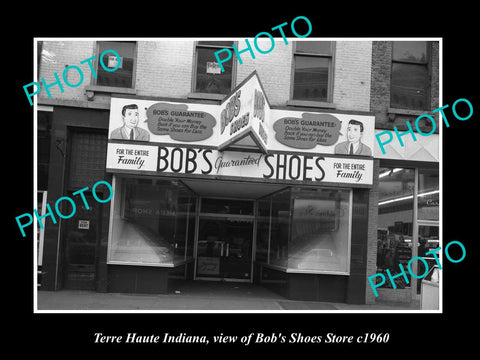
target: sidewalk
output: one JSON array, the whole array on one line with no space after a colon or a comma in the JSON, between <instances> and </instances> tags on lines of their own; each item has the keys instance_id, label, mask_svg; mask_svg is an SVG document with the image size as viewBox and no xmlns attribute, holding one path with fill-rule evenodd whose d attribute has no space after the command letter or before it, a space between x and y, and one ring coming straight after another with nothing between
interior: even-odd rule
<instances>
[{"instance_id":1,"label":"sidewalk","mask_svg":"<svg viewBox=\"0 0 480 360\"><path fill-rule=\"evenodd\" d=\"M352 304L289 300L261 286L257 285L242 283L187 282L174 288L170 294L135 294L113 293L100 293L92 291L72 290L48 291L37 291L38 310L61 310L66 311L85 310L108 311L122 310L131 311L200 311L253 311L257 312L318 311L355 311L359 312L382 311L419 311L420 307L418 302L407 304L378 302L372 305L358 305Z\"/></svg>"}]
</instances>

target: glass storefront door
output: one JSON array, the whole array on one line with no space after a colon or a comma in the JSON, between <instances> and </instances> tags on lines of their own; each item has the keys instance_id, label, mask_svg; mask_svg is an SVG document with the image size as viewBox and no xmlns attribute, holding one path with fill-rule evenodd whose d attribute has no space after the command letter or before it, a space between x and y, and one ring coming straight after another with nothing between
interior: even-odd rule
<instances>
[{"instance_id":1,"label":"glass storefront door","mask_svg":"<svg viewBox=\"0 0 480 360\"><path fill-rule=\"evenodd\" d=\"M202 199L202 211L209 211L200 214L198 222L197 252L196 261L196 279L252 281L252 249L254 228L253 201L243 202L232 200Z\"/></svg>"},{"instance_id":2,"label":"glass storefront door","mask_svg":"<svg viewBox=\"0 0 480 360\"><path fill-rule=\"evenodd\" d=\"M418 233L417 256L423 258L428 265L428 270L425 269L425 265L419 261L417 263L417 269L413 270L419 275L423 274L433 268L434 265L436 265L436 261L433 255L427 255L425 254L434 249L439 247L439 226L438 222L434 222L422 221L418 220ZM421 279L417 279L416 294L421 294Z\"/></svg>"},{"instance_id":3,"label":"glass storefront door","mask_svg":"<svg viewBox=\"0 0 480 360\"><path fill-rule=\"evenodd\" d=\"M430 269L435 263L434 256L426 257L425 254L439 245L439 172L437 168L421 169L389 167L381 167L379 174L379 196L377 252L377 273L382 273L387 276L385 272L388 268L394 276L399 274L399 263L406 269L410 260L417 257L424 258ZM398 289L411 288L411 299L420 299L421 286L422 278L413 278L407 270L408 285L402 276L395 278L396 289L395 294L399 293ZM425 264L421 261L413 261L411 271L419 276L425 273ZM382 287L391 288L391 283L387 280Z\"/></svg>"}]
</instances>

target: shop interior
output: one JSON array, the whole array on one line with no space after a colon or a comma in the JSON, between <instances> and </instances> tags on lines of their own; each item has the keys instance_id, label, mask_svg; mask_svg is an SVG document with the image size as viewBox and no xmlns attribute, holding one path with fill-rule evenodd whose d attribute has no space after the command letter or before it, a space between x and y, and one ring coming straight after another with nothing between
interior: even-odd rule
<instances>
[{"instance_id":1,"label":"shop interior","mask_svg":"<svg viewBox=\"0 0 480 360\"><path fill-rule=\"evenodd\" d=\"M384 273L388 268L393 275L399 273L399 263L406 269L409 261L415 257L423 257L431 269L435 263L434 255L426 256L429 251L438 247L440 242L439 233L439 174L438 169L407 168L395 167L381 167L379 178L379 208L377 240L378 244L377 253L377 273ZM416 279L407 272L408 283L401 275L395 279L396 290L401 289L409 289L412 293L412 298L419 297L421 289L421 281ZM427 270L422 262L414 262L414 272L419 276ZM386 281L382 288L392 288L392 284Z\"/></svg>"}]
</instances>

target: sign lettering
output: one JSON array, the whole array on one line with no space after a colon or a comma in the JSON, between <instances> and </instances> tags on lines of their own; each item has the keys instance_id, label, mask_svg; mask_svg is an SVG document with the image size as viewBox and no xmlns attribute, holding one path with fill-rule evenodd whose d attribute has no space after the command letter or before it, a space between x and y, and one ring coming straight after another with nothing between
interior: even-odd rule
<instances>
[{"instance_id":1,"label":"sign lettering","mask_svg":"<svg viewBox=\"0 0 480 360\"><path fill-rule=\"evenodd\" d=\"M202 177L209 176L216 178L220 176L248 179L256 179L264 181L275 181L300 182L304 183L315 182L341 183L353 185L371 185L373 177L373 160L368 159L328 157L324 155L310 154L297 154L275 153L266 154L231 151L220 152L214 149L207 148L159 146L158 150L150 150L149 154L155 152L158 156L158 162L153 170L149 161L148 171L154 171L159 174L165 173L176 174L183 174ZM109 171L128 170L137 170L134 166L128 167L112 161L108 167Z\"/></svg>"}]
</instances>

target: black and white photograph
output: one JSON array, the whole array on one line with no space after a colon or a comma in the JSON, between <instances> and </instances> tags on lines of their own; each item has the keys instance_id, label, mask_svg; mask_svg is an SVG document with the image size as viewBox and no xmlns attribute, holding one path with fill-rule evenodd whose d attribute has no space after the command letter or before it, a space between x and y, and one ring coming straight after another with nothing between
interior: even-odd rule
<instances>
[{"instance_id":1,"label":"black and white photograph","mask_svg":"<svg viewBox=\"0 0 480 360\"><path fill-rule=\"evenodd\" d=\"M336 347L348 351L391 348L420 336L433 347L435 337L461 339L461 334L447 336L440 327L446 318L458 325L463 307L460 299L475 288L471 264L474 254L475 225L466 203L478 202L461 191L475 176L475 162L466 163L478 104L469 86L462 90L456 71L466 72L452 55L465 56L445 32L338 31L322 33L319 15L300 11L276 15L242 29L240 23L222 22L217 31L191 31L186 26L177 37L174 31L145 33L120 31L84 32L34 31L18 48L25 48L24 72L14 80L16 108L23 108L23 119L31 128L21 155L31 174L22 175L22 203L18 202L7 212L14 239L27 255L22 260L22 293L32 295L22 301L22 314L42 324L49 323L71 343L101 349L142 348L156 351L182 349L221 352L229 346L254 352L258 349L316 349L329 352ZM222 32L229 23L235 30Z\"/></svg>"},{"instance_id":2,"label":"black and white photograph","mask_svg":"<svg viewBox=\"0 0 480 360\"><path fill-rule=\"evenodd\" d=\"M248 40L162 39L36 39L39 77L43 85L35 96L38 122L38 220L38 275L37 310L266 311L440 311L441 264L436 262L440 245L439 116L418 117L439 107L441 39L327 39L303 37L284 39L265 36ZM207 64L220 60L228 54L221 73ZM93 187L98 180L108 182L112 187ZM140 301L128 294L152 294ZM107 68L111 57L118 57L113 68ZM302 16L296 20L309 26L310 21ZM58 83L53 83L53 73L60 74ZM406 121L416 130L409 133ZM64 182L56 181L61 170ZM18 226L27 227L22 217Z\"/></svg>"}]
</instances>

